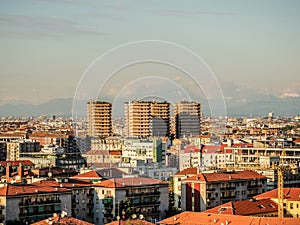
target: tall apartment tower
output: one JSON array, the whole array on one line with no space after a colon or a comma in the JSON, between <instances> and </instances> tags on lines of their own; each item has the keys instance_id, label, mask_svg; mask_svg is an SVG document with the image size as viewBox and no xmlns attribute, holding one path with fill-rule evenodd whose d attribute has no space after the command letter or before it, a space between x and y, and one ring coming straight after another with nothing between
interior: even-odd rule
<instances>
[{"instance_id":1,"label":"tall apartment tower","mask_svg":"<svg viewBox=\"0 0 300 225\"><path fill-rule=\"evenodd\" d=\"M133 101L129 102L125 102L125 107L126 129L126 135L129 137L139 137L143 138L153 136L169 136L170 132L170 103L166 102L137 101Z\"/></svg>"},{"instance_id":2,"label":"tall apartment tower","mask_svg":"<svg viewBox=\"0 0 300 225\"><path fill-rule=\"evenodd\" d=\"M89 101L87 104L88 125L88 130L89 136L94 137L104 137L111 136L112 134L112 104L108 102L96 101Z\"/></svg>"},{"instance_id":3,"label":"tall apartment tower","mask_svg":"<svg viewBox=\"0 0 300 225\"><path fill-rule=\"evenodd\" d=\"M174 105L174 116L175 130L175 134L176 138L189 137L187 136L196 135L200 135L201 110L201 104L196 102L181 101Z\"/></svg>"}]
</instances>

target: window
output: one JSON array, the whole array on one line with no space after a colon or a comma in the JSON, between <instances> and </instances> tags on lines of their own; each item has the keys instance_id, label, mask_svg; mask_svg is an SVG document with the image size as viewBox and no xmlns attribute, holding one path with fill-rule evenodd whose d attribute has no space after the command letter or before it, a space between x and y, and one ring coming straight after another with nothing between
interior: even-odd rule
<instances>
[{"instance_id":1,"label":"window","mask_svg":"<svg viewBox=\"0 0 300 225\"><path fill-rule=\"evenodd\" d=\"M265 208L263 205L259 204L257 206L261 209Z\"/></svg>"},{"instance_id":2,"label":"window","mask_svg":"<svg viewBox=\"0 0 300 225\"><path fill-rule=\"evenodd\" d=\"M293 203L290 203L290 209L293 209Z\"/></svg>"}]
</instances>

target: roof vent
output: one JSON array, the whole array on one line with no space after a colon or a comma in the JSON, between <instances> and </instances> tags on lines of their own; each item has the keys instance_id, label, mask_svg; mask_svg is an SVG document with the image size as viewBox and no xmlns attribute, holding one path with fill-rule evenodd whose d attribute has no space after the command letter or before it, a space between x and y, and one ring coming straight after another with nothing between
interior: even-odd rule
<instances>
[{"instance_id":1,"label":"roof vent","mask_svg":"<svg viewBox=\"0 0 300 225\"><path fill-rule=\"evenodd\" d=\"M218 220L216 219L218 218L214 218L214 224L217 223Z\"/></svg>"},{"instance_id":2,"label":"roof vent","mask_svg":"<svg viewBox=\"0 0 300 225\"><path fill-rule=\"evenodd\" d=\"M178 220L177 219L176 215L175 217L174 215L174 221Z\"/></svg>"}]
</instances>

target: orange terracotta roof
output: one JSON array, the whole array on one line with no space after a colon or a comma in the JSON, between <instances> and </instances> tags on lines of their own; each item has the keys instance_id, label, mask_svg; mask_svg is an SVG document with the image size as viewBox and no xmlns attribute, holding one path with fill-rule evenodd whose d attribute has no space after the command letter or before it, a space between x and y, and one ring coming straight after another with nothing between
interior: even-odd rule
<instances>
[{"instance_id":1,"label":"orange terracotta roof","mask_svg":"<svg viewBox=\"0 0 300 225\"><path fill-rule=\"evenodd\" d=\"M51 224L64 225L91 225L93 224L82 220L80 220L72 217L68 217L54 216L56 217L52 217L51 220L53 223ZM49 225L49 219L46 219L42 220L32 224L33 225Z\"/></svg>"},{"instance_id":2,"label":"orange terracotta roof","mask_svg":"<svg viewBox=\"0 0 300 225\"><path fill-rule=\"evenodd\" d=\"M88 155L109 155L109 152L105 150L91 150L85 153L83 154Z\"/></svg>"},{"instance_id":3,"label":"orange terracotta roof","mask_svg":"<svg viewBox=\"0 0 300 225\"><path fill-rule=\"evenodd\" d=\"M18 160L14 161L0 161L0 166L4 166L6 167L9 162L10 166L19 166L19 165L21 162L23 166L34 166L35 164L29 160Z\"/></svg>"},{"instance_id":4,"label":"orange terracotta roof","mask_svg":"<svg viewBox=\"0 0 300 225\"><path fill-rule=\"evenodd\" d=\"M91 171L80 174L77 175L72 177L72 178L77 179L100 179L103 177L96 171L93 170Z\"/></svg>"},{"instance_id":5,"label":"orange terracotta roof","mask_svg":"<svg viewBox=\"0 0 300 225\"><path fill-rule=\"evenodd\" d=\"M195 167L192 167L185 169L176 173L175 175L188 175L186 174L190 175L195 174L196 176L197 172L197 168Z\"/></svg>"},{"instance_id":6,"label":"orange terracotta roof","mask_svg":"<svg viewBox=\"0 0 300 225\"><path fill-rule=\"evenodd\" d=\"M195 145L189 145L185 147L184 153L195 153L200 152L200 150L198 147L197 149Z\"/></svg>"},{"instance_id":7,"label":"orange terracotta roof","mask_svg":"<svg viewBox=\"0 0 300 225\"><path fill-rule=\"evenodd\" d=\"M25 137L26 135L25 131L24 133L0 133L0 137Z\"/></svg>"},{"instance_id":8,"label":"orange terracotta roof","mask_svg":"<svg viewBox=\"0 0 300 225\"><path fill-rule=\"evenodd\" d=\"M0 196L8 196L25 195L41 193L50 193L65 192L69 191L68 189L64 188L57 188L46 186L25 185L11 185L9 184L0 188Z\"/></svg>"},{"instance_id":9,"label":"orange terracotta roof","mask_svg":"<svg viewBox=\"0 0 300 225\"><path fill-rule=\"evenodd\" d=\"M229 214L232 215L254 215L258 214L276 212L276 214L278 210L278 206L277 203L269 199L253 200L254 199L250 200L246 200L242 201L230 202L223 204L211 209L205 211L205 213Z\"/></svg>"},{"instance_id":10,"label":"orange terracotta roof","mask_svg":"<svg viewBox=\"0 0 300 225\"><path fill-rule=\"evenodd\" d=\"M130 219L132 220L127 220L115 221L105 224L108 225L155 225L152 223L144 220L140 220L138 219L134 220Z\"/></svg>"},{"instance_id":11,"label":"orange terracotta roof","mask_svg":"<svg viewBox=\"0 0 300 225\"><path fill-rule=\"evenodd\" d=\"M48 137L55 138L59 136L59 133L47 132L36 132L32 133L30 136L29 134L29 138L38 137Z\"/></svg>"},{"instance_id":12,"label":"orange terracotta roof","mask_svg":"<svg viewBox=\"0 0 300 225\"><path fill-rule=\"evenodd\" d=\"M69 189L74 188L90 187L92 185L88 182L87 182L80 180L73 179L69 179L69 182L58 182L55 180L43 180L32 183L31 185L40 186L57 187L61 187Z\"/></svg>"},{"instance_id":13,"label":"orange terracotta roof","mask_svg":"<svg viewBox=\"0 0 300 225\"><path fill-rule=\"evenodd\" d=\"M130 177L128 178L117 178L104 181L94 184L94 186L103 187L123 187L142 186L161 185L168 185L168 183L156 179L144 177Z\"/></svg>"},{"instance_id":14,"label":"orange terracotta roof","mask_svg":"<svg viewBox=\"0 0 300 225\"><path fill-rule=\"evenodd\" d=\"M117 151L110 151L110 155L115 155L119 156L122 155L122 152L120 151L115 150Z\"/></svg>"},{"instance_id":15,"label":"orange terracotta roof","mask_svg":"<svg viewBox=\"0 0 300 225\"><path fill-rule=\"evenodd\" d=\"M266 180L266 177L254 171L250 170L245 170L245 171L225 172L206 173L202 173L197 175L183 180L184 181L193 181L212 182L226 181L233 180L237 180L256 179L265 178Z\"/></svg>"},{"instance_id":16,"label":"orange terracotta roof","mask_svg":"<svg viewBox=\"0 0 300 225\"><path fill-rule=\"evenodd\" d=\"M216 153L220 151L221 152L225 151L224 150L224 145L203 145L201 150L203 150L201 151L205 154L206 153Z\"/></svg>"},{"instance_id":17,"label":"orange terracotta roof","mask_svg":"<svg viewBox=\"0 0 300 225\"><path fill-rule=\"evenodd\" d=\"M293 225L300 225L300 218L289 218L267 217L253 217L234 215L218 214L210 213L188 212L184 212L171 217L170 217L157 223L164 225L208 225L216 224L217 225L223 224L236 225Z\"/></svg>"},{"instance_id":18,"label":"orange terracotta roof","mask_svg":"<svg viewBox=\"0 0 300 225\"><path fill-rule=\"evenodd\" d=\"M286 199L292 201L300 201L300 188L284 188L284 199ZM277 199L278 197L278 189L274 189L274 190L269 191L258 195L253 198L257 199Z\"/></svg>"}]
</instances>

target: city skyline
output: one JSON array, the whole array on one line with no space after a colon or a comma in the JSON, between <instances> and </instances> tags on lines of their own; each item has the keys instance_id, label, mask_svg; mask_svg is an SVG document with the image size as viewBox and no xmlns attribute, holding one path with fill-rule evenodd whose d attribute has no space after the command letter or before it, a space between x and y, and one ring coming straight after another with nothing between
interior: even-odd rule
<instances>
[{"instance_id":1,"label":"city skyline","mask_svg":"<svg viewBox=\"0 0 300 225\"><path fill-rule=\"evenodd\" d=\"M2 1L0 12L0 45L3 50L0 54L1 64L1 81L0 105L20 103L40 104L52 99L61 98L72 98L82 74L94 60L108 51L118 46L129 42L149 39L170 41L190 49L202 58L214 72L220 84L227 105L236 104L253 104L258 99L263 99L271 104L273 100L282 107L288 102L300 99L299 94L300 86L298 58L299 58L299 21L299 3L294 1L281 2L271 1L245 3L233 1L229 1L223 4L213 1L168 2L126 1L118 1L106 3L95 1L63 1L31 0L26 2L10 1ZM124 83L146 73L150 76L162 73L166 76L174 76L174 80L183 87L189 86L183 74L173 69L166 69L162 67L154 67L144 64L122 70L123 80L112 81L110 89L104 90L108 100L116 96ZM131 84L124 92L122 100L127 101L126 97L139 96L144 91L140 81ZM149 83L151 88L155 82L165 87L166 81L159 79ZM176 91L176 86L161 93L167 95ZM294 114L299 114L296 107ZM195 92L195 97L200 94Z\"/></svg>"}]
</instances>

